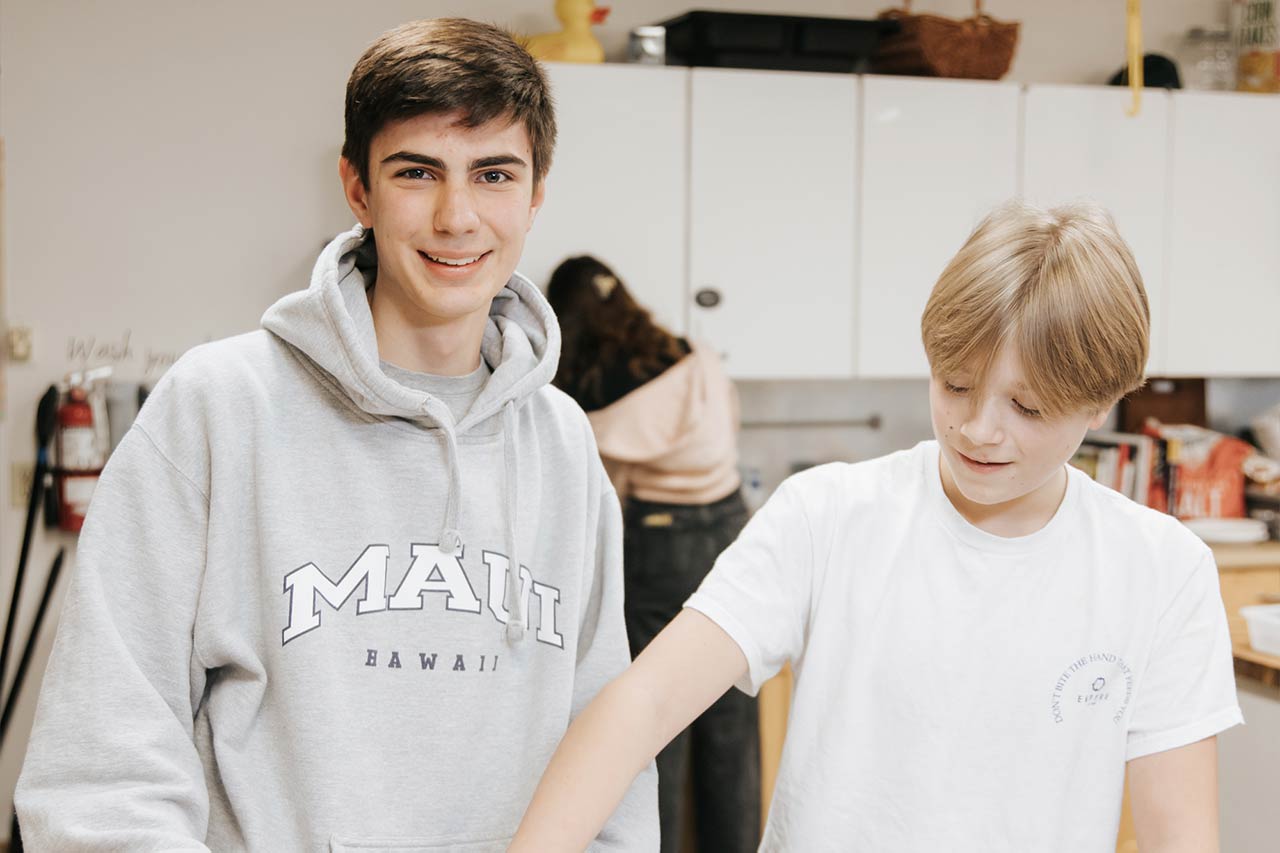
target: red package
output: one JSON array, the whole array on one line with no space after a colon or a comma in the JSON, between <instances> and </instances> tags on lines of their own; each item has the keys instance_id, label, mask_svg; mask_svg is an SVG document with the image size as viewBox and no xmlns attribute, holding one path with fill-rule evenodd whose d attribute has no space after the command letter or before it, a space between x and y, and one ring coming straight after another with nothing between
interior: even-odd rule
<instances>
[{"instance_id":1,"label":"red package","mask_svg":"<svg viewBox=\"0 0 1280 853\"><path fill-rule=\"evenodd\" d=\"M1170 502L1173 514L1180 518L1238 518L1246 516L1244 462L1258 451L1244 440L1192 425L1168 425L1152 420L1147 423L1145 431L1168 441L1168 459L1172 474Z\"/></svg>"}]
</instances>

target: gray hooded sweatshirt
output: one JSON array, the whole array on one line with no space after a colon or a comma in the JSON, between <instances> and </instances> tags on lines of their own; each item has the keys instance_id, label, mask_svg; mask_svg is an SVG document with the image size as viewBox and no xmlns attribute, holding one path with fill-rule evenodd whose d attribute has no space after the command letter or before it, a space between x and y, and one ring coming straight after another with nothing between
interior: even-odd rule
<instances>
[{"instance_id":1,"label":"gray hooded sweatshirt","mask_svg":"<svg viewBox=\"0 0 1280 853\"><path fill-rule=\"evenodd\" d=\"M584 414L550 383L558 361L559 327L540 292L517 274L493 301L481 353L493 373L460 422L440 400L389 379L381 370L366 292L376 263L371 241L359 227L333 241L320 256L309 289L286 296L265 313L262 331L194 348L166 373L103 472L88 515L15 800L27 849L34 851L498 851L504 850L558 741L573 718L629 661L622 611L621 518ZM647 851L658 849L656 775L642 774L592 850Z\"/></svg>"}]
</instances>

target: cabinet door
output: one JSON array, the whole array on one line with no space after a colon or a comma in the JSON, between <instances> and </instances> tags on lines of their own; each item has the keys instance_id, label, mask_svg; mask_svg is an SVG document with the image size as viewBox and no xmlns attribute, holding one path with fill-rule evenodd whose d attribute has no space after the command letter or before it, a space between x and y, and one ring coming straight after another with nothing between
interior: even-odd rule
<instances>
[{"instance_id":1,"label":"cabinet door","mask_svg":"<svg viewBox=\"0 0 1280 853\"><path fill-rule=\"evenodd\" d=\"M589 253L609 265L643 305L651 309L658 321L677 333L684 334L687 221L687 70L646 66L547 64L557 108L559 139L548 179L546 200L528 237L519 269L544 291L553 269L567 257Z\"/></svg>"},{"instance_id":2,"label":"cabinet door","mask_svg":"<svg viewBox=\"0 0 1280 853\"><path fill-rule=\"evenodd\" d=\"M739 378L849 377L852 371L853 264L856 198L856 78L847 75L695 69L691 76L691 241L691 332L721 350L729 375Z\"/></svg>"},{"instance_id":3,"label":"cabinet door","mask_svg":"<svg viewBox=\"0 0 1280 853\"><path fill-rule=\"evenodd\" d=\"M1152 313L1151 344L1148 372L1157 375L1165 369L1163 314L1165 303L1165 245L1168 177L1169 99L1167 91L1145 90L1138 116L1126 115L1133 99L1127 89L1095 87L1033 86L1025 94L1023 192L1028 201L1043 207L1084 200L1096 202L1110 211L1120 232L1132 250L1142 274Z\"/></svg>"},{"instance_id":4,"label":"cabinet door","mask_svg":"<svg viewBox=\"0 0 1280 853\"><path fill-rule=\"evenodd\" d=\"M1172 375L1239 376L1280 374L1280 159L1276 144L1280 136L1280 99L1245 94L1176 92L1173 96L1172 194L1167 311L1167 369Z\"/></svg>"},{"instance_id":5,"label":"cabinet door","mask_svg":"<svg viewBox=\"0 0 1280 853\"><path fill-rule=\"evenodd\" d=\"M862 233L859 257L858 374L867 377L926 377L929 371L919 333L920 316L939 274L987 211L1017 193L1019 87L1011 84L866 76L863 80Z\"/></svg>"}]
</instances>

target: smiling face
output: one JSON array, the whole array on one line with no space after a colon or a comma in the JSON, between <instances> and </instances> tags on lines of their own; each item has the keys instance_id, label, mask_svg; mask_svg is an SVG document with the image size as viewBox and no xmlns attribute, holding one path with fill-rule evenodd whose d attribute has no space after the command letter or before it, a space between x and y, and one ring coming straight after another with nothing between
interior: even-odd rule
<instances>
[{"instance_id":1,"label":"smiling face","mask_svg":"<svg viewBox=\"0 0 1280 853\"><path fill-rule=\"evenodd\" d=\"M971 388L971 376L932 376L930 384L930 405L934 432L941 449L940 471L944 489L958 510L971 520L999 515L1041 517L1041 525L1053 515L1065 487L1064 466L1078 448L1088 430L1102 425L1108 413L1083 411L1052 418L1045 416L1027 386L1017 348L1009 344L999 351L986 374L982 390Z\"/></svg>"},{"instance_id":2,"label":"smiling face","mask_svg":"<svg viewBox=\"0 0 1280 853\"><path fill-rule=\"evenodd\" d=\"M475 127L464 126L459 113L431 113L389 123L373 137L370 149L368 186L360 179L358 167L344 158L341 162L341 175L350 207L362 225L374 231L379 262L374 297L390 306L400 325L412 328L459 326L482 332L492 300L513 274L543 195L543 183L535 181L530 139L523 123L497 120Z\"/></svg>"}]
</instances>

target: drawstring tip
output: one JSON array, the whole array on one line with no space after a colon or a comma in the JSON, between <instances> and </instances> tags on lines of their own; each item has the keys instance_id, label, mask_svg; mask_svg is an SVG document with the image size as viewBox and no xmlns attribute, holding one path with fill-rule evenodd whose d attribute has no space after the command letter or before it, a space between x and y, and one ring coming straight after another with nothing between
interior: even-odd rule
<instances>
[{"instance_id":1,"label":"drawstring tip","mask_svg":"<svg viewBox=\"0 0 1280 853\"><path fill-rule=\"evenodd\" d=\"M456 529L450 528L441 533L438 549L445 555L452 557L460 556L460 552L462 545L462 538L460 532Z\"/></svg>"},{"instance_id":2,"label":"drawstring tip","mask_svg":"<svg viewBox=\"0 0 1280 853\"><path fill-rule=\"evenodd\" d=\"M526 632L525 624L511 619L506 626L506 638L509 643L514 644L522 641Z\"/></svg>"}]
</instances>

